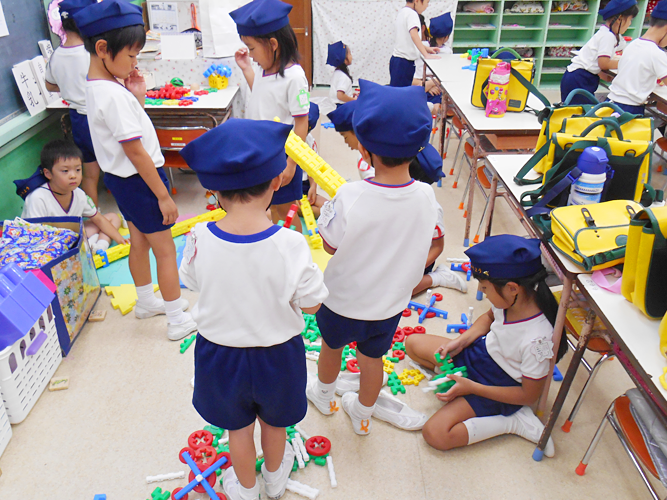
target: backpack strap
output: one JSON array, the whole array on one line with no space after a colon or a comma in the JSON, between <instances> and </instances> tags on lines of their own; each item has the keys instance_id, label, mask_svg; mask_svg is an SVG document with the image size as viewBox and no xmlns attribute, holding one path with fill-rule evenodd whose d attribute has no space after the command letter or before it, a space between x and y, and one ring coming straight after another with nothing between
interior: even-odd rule
<instances>
[{"instance_id":1,"label":"backpack strap","mask_svg":"<svg viewBox=\"0 0 667 500\"><path fill-rule=\"evenodd\" d=\"M546 192L539 201L530 208L526 210L526 215L529 217L550 212L551 210L547 205L554 199L573 184L583 173L576 167L574 167L550 189L546 191ZM530 193L523 193L522 198Z\"/></svg>"}]
</instances>

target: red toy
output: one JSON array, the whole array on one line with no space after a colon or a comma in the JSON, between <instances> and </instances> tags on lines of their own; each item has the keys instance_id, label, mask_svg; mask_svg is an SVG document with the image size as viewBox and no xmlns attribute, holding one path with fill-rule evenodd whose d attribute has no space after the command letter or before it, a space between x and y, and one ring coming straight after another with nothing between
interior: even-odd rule
<instances>
[{"instance_id":1,"label":"red toy","mask_svg":"<svg viewBox=\"0 0 667 500\"><path fill-rule=\"evenodd\" d=\"M409 309L405 309L402 313L402 317L410 317L411 315L411 310Z\"/></svg>"},{"instance_id":2,"label":"red toy","mask_svg":"<svg viewBox=\"0 0 667 500\"><path fill-rule=\"evenodd\" d=\"M358 373L361 371L358 367L358 362L356 358L355 359L351 359L347 361L346 366L348 371L352 373Z\"/></svg>"},{"instance_id":3,"label":"red toy","mask_svg":"<svg viewBox=\"0 0 667 500\"><path fill-rule=\"evenodd\" d=\"M212 445L213 441L213 436L209 431L199 430L192 433L188 438L188 447L183 448L179 453L179 459L182 463L186 463L182 456L184 452L188 453L199 469L203 471L208 468L221 458L226 456L227 462L220 468L227 469L232 465L230 454L226 452L218 453ZM216 478L216 474L212 473L206 479L211 487L215 486ZM200 483L192 489L198 493L206 493L205 489ZM171 498L174 500L177 493L184 488L177 488L173 490ZM191 471L188 480L191 483L195 478L195 474ZM220 500L227 500L225 495L221 493L216 493ZM180 500L188 500L188 494L184 494Z\"/></svg>"},{"instance_id":4,"label":"red toy","mask_svg":"<svg viewBox=\"0 0 667 500\"><path fill-rule=\"evenodd\" d=\"M306 441L305 444L306 449L309 454L316 457L323 456L327 455L331 449L331 443L329 439L323 436L313 436Z\"/></svg>"},{"instance_id":5,"label":"red toy","mask_svg":"<svg viewBox=\"0 0 667 500\"><path fill-rule=\"evenodd\" d=\"M190 88L184 87L174 87L170 82L156 91L152 90L146 92L146 96L150 98L163 99L180 99L186 94L190 92Z\"/></svg>"}]
</instances>

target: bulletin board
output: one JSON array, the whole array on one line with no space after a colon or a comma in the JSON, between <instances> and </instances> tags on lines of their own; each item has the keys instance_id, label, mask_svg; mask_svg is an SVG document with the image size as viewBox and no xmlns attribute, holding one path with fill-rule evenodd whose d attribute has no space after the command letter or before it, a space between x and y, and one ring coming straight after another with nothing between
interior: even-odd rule
<instances>
[{"instance_id":1,"label":"bulletin board","mask_svg":"<svg viewBox=\"0 0 667 500\"><path fill-rule=\"evenodd\" d=\"M38 41L51 39L43 4L41 0L0 0L9 31L9 36L0 37L0 124L24 111L25 107L11 70L13 65L22 61L31 59L40 54Z\"/></svg>"}]
</instances>

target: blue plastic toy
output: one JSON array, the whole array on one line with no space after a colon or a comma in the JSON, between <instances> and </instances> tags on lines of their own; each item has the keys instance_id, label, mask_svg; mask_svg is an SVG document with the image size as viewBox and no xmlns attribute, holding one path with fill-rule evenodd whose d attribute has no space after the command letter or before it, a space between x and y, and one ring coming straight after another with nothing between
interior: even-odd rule
<instances>
[{"instance_id":1,"label":"blue plastic toy","mask_svg":"<svg viewBox=\"0 0 667 500\"><path fill-rule=\"evenodd\" d=\"M448 313L447 311L441 310L433 307L436 300L435 294L431 298L428 306L417 303L413 301L410 301L408 307L414 310L422 310L419 316L418 321L420 325L424 320L429 312L435 313L436 317L440 317L447 320Z\"/></svg>"},{"instance_id":2,"label":"blue plastic toy","mask_svg":"<svg viewBox=\"0 0 667 500\"><path fill-rule=\"evenodd\" d=\"M447 330L446 328L447 333L457 332L461 330L466 330L469 328L467 315L463 312L461 315L461 324L451 324L447 325Z\"/></svg>"},{"instance_id":3,"label":"blue plastic toy","mask_svg":"<svg viewBox=\"0 0 667 500\"><path fill-rule=\"evenodd\" d=\"M335 128L335 125L331 122L325 122L327 123L322 123L321 126L326 129L333 128Z\"/></svg>"},{"instance_id":4,"label":"blue plastic toy","mask_svg":"<svg viewBox=\"0 0 667 500\"><path fill-rule=\"evenodd\" d=\"M220 76L229 77L232 75L232 71L230 67L225 65L217 65L213 64L202 74L207 78L213 74L216 74Z\"/></svg>"},{"instance_id":5,"label":"blue plastic toy","mask_svg":"<svg viewBox=\"0 0 667 500\"><path fill-rule=\"evenodd\" d=\"M557 366L554 366L553 376L553 380L557 382L561 382L563 380L563 376Z\"/></svg>"},{"instance_id":6,"label":"blue plastic toy","mask_svg":"<svg viewBox=\"0 0 667 500\"><path fill-rule=\"evenodd\" d=\"M466 280L470 282L472 275L472 273L470 269L470 264L469 262L467 263L452 263L450 267L451 270L454 271L462 272L466 273ZM465 266L468 268L467 270L463 267Z\"/></svg>"},{"instance_id":7,"label":"blue plastic toy","mask_svg":"<svg viewBox=\"0 0 667 500\"><path fill-rule=\"evenodd\" d=\"M186 486L173 495L174 500L179 500L195 488L199 484L204 487L211 500L219 500L219 498L206 479L210 475L215 473L215 471L227 463L228 459L223 456L203 472L200 470L188 452L183 452L181 455L193 472L196 477Z\"/></svg>"}]
</instances>

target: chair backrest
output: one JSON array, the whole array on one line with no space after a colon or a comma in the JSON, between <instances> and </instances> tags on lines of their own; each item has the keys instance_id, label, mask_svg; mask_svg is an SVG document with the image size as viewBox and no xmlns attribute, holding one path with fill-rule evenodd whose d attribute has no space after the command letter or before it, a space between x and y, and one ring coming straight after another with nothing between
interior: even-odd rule
<instances>
[{"instance_id":1,"label":"chair backrest","mask_svg":"<svg viewBox=\"0 0 667 500\"><path fill-rule=\"evenodd\" d=\"M457 115L454 115L452 118L452 122L455 127L460 130L461 129L465 128L464 127L462 122Z\"/></svg>"},{"instance_id":2,"label":"chair backrest","mask_svg":"<svg viewBox=\"0 0 667 500\"><path fill-rule=\"evenodd\" d=\"M640 430L630 410L630 399L625 395L617 398L614 402L614 409L618 423L631 449L634 451L635 455L639 460L654 477L658 477L657 471L649 453Z\"/></svg>"},{"instance_id":3,"label":"chair backrest","mask_svg":"<svg viewBox=\"0 0 667 500\"><path fill-rule=\"evenodd\" d=\"M205 127L155 127L158 138L160 144L160 148L164 151L179 151L185 147L186 145L199 137L208 131L209 129Z\"/></svg>"}]
</instances>

